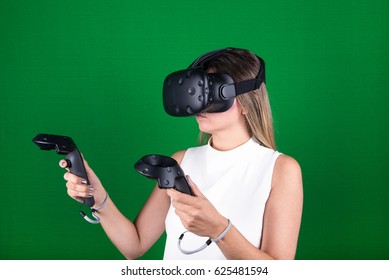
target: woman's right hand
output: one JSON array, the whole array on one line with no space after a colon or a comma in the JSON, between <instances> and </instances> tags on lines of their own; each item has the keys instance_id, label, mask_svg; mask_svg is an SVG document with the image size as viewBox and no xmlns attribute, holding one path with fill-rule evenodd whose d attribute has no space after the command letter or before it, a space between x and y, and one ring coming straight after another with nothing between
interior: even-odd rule
<instances>
[{"instance_id":1,"label":"woman's right hand","mask_svg":"<svg viewBox=\"0 0 389 280\"><path fill-rule=\"evenodd\" d=\"M59 164L61 168L65 168L68 172L64 173L64 179L68 182L66 183L67 191L68 195L79 202L83 203L83 198L87 197L94 196L95 204L94 206L100 206L106 196L106 192L99 179L94 172L90 167L85 159L83 159L84 164L90 184L88 185L86 184L86 180L71 173L70 172L66 160L60 160Z\"/></svg>"}]
</instances>

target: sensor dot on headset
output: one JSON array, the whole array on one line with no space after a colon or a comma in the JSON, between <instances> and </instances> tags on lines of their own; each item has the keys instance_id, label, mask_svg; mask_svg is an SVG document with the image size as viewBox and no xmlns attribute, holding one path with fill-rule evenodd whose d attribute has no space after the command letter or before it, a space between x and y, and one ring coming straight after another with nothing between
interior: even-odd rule
<instances>
[{"instance_id":1,"label":"sensor dot on headset","mask_svg":"<svg viewBox=\"0 0 389 280\"><path fill-rule=\"evenodd\" d=\"M190 95L194 95L196 91L197 90L193 87L191 87L187 89L187 91Z\"/></svg>"},{"instance_id":2,"label":"sensor dot on headset","mask_svg":"<svg viewBox=\"0 0 389 280\"><path fill-rule=\"evenodd\" d=\"M191 114L189 115L193 114L193 111L191 107L189 106L187 106L186 110L188 114Z\"/></svg>"}]
</instances>

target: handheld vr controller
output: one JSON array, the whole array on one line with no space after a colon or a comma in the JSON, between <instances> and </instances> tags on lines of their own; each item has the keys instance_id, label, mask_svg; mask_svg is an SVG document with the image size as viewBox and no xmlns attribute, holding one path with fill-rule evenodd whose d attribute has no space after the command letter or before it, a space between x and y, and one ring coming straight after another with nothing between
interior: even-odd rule
<instances>
[{"instance_id":1,"label":"handheld vr controller","mask_svg":"<svg viewBox=\"0 0 389 280\"><path fill-rule=\"evenodd\" d=\"M134 166L137 171L141 174L151 179L156 179L158 183L158 188L164 189L173 188L181 192L189 195L193 195L190 187L186 179L183 171L177 162L177 161L170 157L161 155L148 155L141 158Z\"/></svg>"},{"instance_id":2,"label":"handheld vr controller","mask_svg":"<svg viewBox=\"0 0 389 280\"><path fill-rule=\"evenodd\" d=\"M40 150L55 150L58 154L62 155L66 155L67 166L68 166L71 173L83 178L87 181L87 185L89 182L83 161L82 157L77 147L72 138L66 136L62 136L49 134L39 134L34 137L32 141L39 146ZM93 206L95 202L93 197L87 197L83 199L85 204L89 207Z\"/></svg>"}]
</instances>

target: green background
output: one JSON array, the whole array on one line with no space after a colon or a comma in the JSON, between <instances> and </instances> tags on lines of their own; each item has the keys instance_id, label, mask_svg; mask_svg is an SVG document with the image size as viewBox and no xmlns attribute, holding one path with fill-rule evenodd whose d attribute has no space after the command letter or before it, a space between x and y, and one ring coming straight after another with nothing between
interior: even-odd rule
<instances>
[{"instance_id":1,"label":"green background","mask_svg":"<svg viewBox=\"0 0 389 280\"><path fill-rule=\"evenodd\" d=\"M124 259L99 227L88 224L79 215L79 204L67 196L63 172L57 164L61 157L54 152L42 152L30 141L37 133L67 134L73 138L121 211L131 219L135 217L154 185L152 181L137 174L132 165L143 155L153 153L168 154L197 144L198 128L194 118L172 118L163 111L161 93L163 79L168 73L187 67L196 57L208 51L229 46L251 49L264 58L267 64L267 83L274 115L278 150L297 159L303 170L305 205L296 259L389 259L388 123L389 25L389 2L385 0L349 1L335 0L231 1L115 1L48 1L0 0L0 259ZM163 237L143 258L148 259L163 258Z\"/></svg>"}]
</instances>

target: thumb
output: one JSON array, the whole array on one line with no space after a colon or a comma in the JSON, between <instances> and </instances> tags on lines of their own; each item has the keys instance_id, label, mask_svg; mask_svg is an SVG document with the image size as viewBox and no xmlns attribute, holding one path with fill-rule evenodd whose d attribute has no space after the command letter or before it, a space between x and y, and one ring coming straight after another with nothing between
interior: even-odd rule
<instances>
[{"instance_id":1,"label":"thumb","mask_svg":"<svg viewBox=\"0 0 389 280\"><path fill-rule=\"evenodd\" d=\"M69 168L69 162L67 160L63 159L61 161L60 159L59 165L60 167L66 169L67 171L71 170Z\"/></svg>"},{"instance_id":2,"label":"thumb","mask_svg":"<svg viewBox=\"0 0 389 280\"><path fill-rule=\"evenodd\" d=\"M205 197L194 182L192 180L190 177L190 176L187 175L186 177L189 184L193 193L196 197Z\"/></svg>"}]
</instances>

